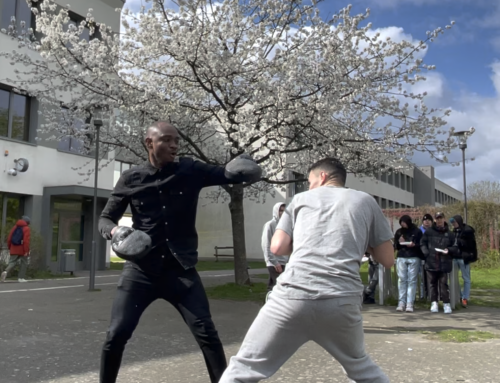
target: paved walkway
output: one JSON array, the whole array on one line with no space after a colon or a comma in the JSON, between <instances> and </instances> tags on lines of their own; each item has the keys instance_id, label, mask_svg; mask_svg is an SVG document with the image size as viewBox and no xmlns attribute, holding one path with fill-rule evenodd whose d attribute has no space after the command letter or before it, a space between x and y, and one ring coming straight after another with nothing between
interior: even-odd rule
<instances>
[{"instance_id":1,"label":"paved walkway","mask_svg":"<svg viewBox=\"0 0 500 383\"><path fill-rule=\"evenodd\" d=\"M99 276L97 282L100 292L87 292L87 280L67 280L0 284L0 381L7 383L94 383L98 381L99 354L106 330L118 272ZM443 343L428 339L417 330L440 330L444 329L485 330L500 333L500 309L474 308L457 311L451 315L435 314L422 310L412 314L398 313L392 308L369 306L363 311L367 346L370 353L388 374L393 382L464 382L485 383L500 382L500 339L481 343L461 344ZM146 312L133 338L127 348L119 383L209 383L201 353L177 312L165 302L157 301ZM298 351L269 382L306 382L311 383L348 382L337 363L319 347L310 342ZM243 302L211 301L214 319L229 357L235 354L248 328L261 307L257 304ZM203 276L204 283L211 284L232 281L231 272L205 272Z\"/></svg>"}]
</instances>

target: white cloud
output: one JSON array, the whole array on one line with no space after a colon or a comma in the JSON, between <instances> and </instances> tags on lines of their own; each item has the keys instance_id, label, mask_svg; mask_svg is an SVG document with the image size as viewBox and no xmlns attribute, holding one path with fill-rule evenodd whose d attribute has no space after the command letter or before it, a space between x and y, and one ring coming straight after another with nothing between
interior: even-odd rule
<instances>
[{"instance_id":1,"label":"white cloud","mask_svg":"<svg viewBox=\"0 0 500 383\"><path fill-rule=\"evenodd\" d=\"M371 0L370 3L377 6L384 8L394 8L398 6L409 4L418 6L432 4L442 3L442 2L446 1L450 2L452 0Z\"/></svg>"},{"instance_id":2,"label":"white cloud","mask_svg":"<svg viewBox=\"0 0 500 383\"><path fill-rule=\"evenodd\" d=\"M497 94L492 98L466 92L458 93L453 91L448 87L446 77L443 73L436 71L425 73L426 81L419 82L410 88L416 93L427 92L426 104L430 107L437 108L452 108L452 113L448 120L449 127L453 126L457 130L468 130L473 125L477 131L469 138L466 153L466 159L475 158L475 161L466 160L467 174L467 183L484 180L496 180L500 179L500 138L500 96L500 61L491 64L491 80ZM448 164L441 164L424 154L416 154L413 159L416 164L421 166L432 165L436 168L436 176L443 181L460 190L463 190L462 167L452 166ZM407 40L414 41L411 35L405 34L403 28L393 27L379 29L382 34L389 35L395 41ZM450 162L456 162L461 161L461 151L457 148L448 157ZM430 49L437 49L436 46L430 45Z\"/></svg>"}]
</instances>

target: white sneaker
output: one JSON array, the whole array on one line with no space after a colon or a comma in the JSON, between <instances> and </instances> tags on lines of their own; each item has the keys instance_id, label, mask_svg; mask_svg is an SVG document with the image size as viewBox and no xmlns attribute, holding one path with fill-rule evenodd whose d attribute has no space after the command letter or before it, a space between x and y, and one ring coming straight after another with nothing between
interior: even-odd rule
<instances>
[{"instance_id":1,"label":"white sneaker","mask_svg":"<svg viewBox=\"0 0 500 383\"><path fill-rule=\"evenodd\" d=\"M405 309L405 304L403 302L399 302L397 307L396 311L403 312Z\"/></svg>"},{"instance_id":2,"label":"white sneaker","mask_svg":"<svg viewBox=\"0 0 500 383\"><path fill-rule=\"evenodd\" d=\"M432 313L436 313L440 311L439 310L438 302L432 302L431 307L431 311Z\"/></svg>"},{"instance_id":3,"label":"white sneaker","mask_svg":"<svg viewBox=\"0 0 500 383\"><path fill-rule=\"evenodd\" d=\"M20 278L19 277L18 282L25 283L23 282L27 282L27 280Z\"/></svg>"},{"instance_id":4,"label":"white sneaker","mask_svg":"<svg viewBox=\"0 0 500 383\"><path fill-rule=\"evenodd\" d=\"M447 314L451 314L452 312L451 305L449 303L445 303L447 304L444 304L444 313Z\"/></svg>"},{"instance_id":5,"label":"white sneaker","mask_svg":"<svg viewBox=\"0 0 500 383\"><path fill-rule=\"evenodd\" d=\"M5 282L7 274L7 273L5 270L3 273L2 271L0 278L0 282Z\"/></svg>"},{"instance_id":6,"label":"white sneaker","mask_svg":"<svg viewBox=\"0 0 500 383\"><path fill-rule=\"evenodd\" d=\"M412 303L407 303L406 308L406 312L413 312L414 310L414 308Z\"/></svg>"}]
</instances>

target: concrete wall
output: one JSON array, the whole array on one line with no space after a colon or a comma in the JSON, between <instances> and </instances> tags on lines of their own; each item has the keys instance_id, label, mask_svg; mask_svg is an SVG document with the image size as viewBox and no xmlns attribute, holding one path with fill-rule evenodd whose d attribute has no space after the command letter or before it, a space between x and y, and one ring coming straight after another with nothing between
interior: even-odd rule
<instances>
[{"instance_id":1,"label":"concrete wall","mask_svg":"<svg viewBox=\"0 0 500 383\"><path fill-rule=\"evenodd\" d=\"M231 216L227 202L212 203L211 200L206 198L207 193L217 188L207 188L202 191L199 201L196 226L199 237L199 253L200 257L213 257L215 246L233 246ZM272 218L272 209L275 203L281 202L285 203L286 199L285 193L277 191L274 198L267 194L265 203L258 203L245 199L244 204L246 247L247 257L255 259L263 259L261 244L262 231L264 224Z\"/></svg>"},{"instance_id":2,"label":"concrete wall","mask_svg":"<svg viewBox=\"0 0 500 383\"><path fill-rule=\"evenodd\" d=\"M414 173L414 190L415 206L419 206L428 205L435 206L435 192L434 194L435 187L434 168L415 168Z\"/></svg>"},{"instance_id":3,"label":"concrete wall","mask_svg":"<svg viewBox=\"0 0 500 383\"><path fill-rule=\"evenodd\" d=\"M410 206L414 206L414 195L410 192L384 182L367 177L356 177L352 175L348 175L347 179L346 186L353 189L363 191L369 194L397 202Z\"/></svg>"}]
</instances>

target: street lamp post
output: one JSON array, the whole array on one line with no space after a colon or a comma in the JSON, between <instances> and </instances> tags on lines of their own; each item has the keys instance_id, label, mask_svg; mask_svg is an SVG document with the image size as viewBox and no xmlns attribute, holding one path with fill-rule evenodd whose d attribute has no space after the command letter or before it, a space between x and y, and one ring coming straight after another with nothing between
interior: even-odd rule
<instances>
[{"instance_id":1,"label":"street lamp post","mask_svg":"<svg viewBox=\"0 0 500 383\"><path fill-rule=\"evenodd\" d=\"M472 127L467 131L462 131L454 132L453 135L457 137L459 143L459 147L462 151L462 158L463 180L464 206L464 221L467 222L467 215L468 211L467 206L467 195L466 172L465 155L465 151L467 147L467 138L474 133L475 129Z\"/></svg>"},{"instance_id":2,"label":"street lamp post","mask_svg":"<svg viewBox=\"0 0 500 383\"><path fill-rule=\"evenodd\" d=\"M92 244L92 248L90 268L89 287L89 291L95 291L95 274L96 270L97 250L97 233L98 229L97 227L98 223L97 216L97 202L98 180L99 151L100 128L103 124L102 120L94 119L93 122L96 132L95 162L94 187L93 210L93 225Z\"/></svg>"}]
</instances>

